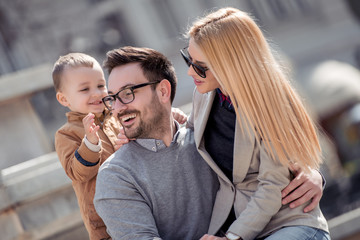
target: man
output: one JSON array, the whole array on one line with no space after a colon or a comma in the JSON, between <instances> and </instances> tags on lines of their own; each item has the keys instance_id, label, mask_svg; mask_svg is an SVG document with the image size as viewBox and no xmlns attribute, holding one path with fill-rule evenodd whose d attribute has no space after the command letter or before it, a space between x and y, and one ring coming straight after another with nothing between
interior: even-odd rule
<instances>
[{"instance_id":1,"label":"man","mask_svg":"<svg viewBox=\"0 0 360 240\"><path fill-rule=\"evenodd\" d=\"M164 55L154 50L146 48L125 47L108 52L104 66L109 72L108 88L110 95L103 99L104 104L118 117L128 138L135 140L123 146L105 162L99 170L94 201L96 210L103 220L112 239L200 239L208 230L215 197L219 184L215 174L200 156L195 146L192 130L181 128L171 115L171 105L175 95L177 81L173 67Z\"/></svg>"}]
</instances>

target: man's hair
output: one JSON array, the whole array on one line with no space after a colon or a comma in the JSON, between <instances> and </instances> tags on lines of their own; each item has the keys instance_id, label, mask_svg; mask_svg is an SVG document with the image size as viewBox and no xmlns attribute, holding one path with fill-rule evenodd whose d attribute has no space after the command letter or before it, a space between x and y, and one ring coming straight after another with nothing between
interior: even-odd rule
<instances>
[{"instance_id":1,"label":"man's hair","mask_svg":"<svg viewBox=\"0 0 360 240\"><path fill-rule=\"evenodd\" d=\"M162 54L154 49L127 46L109 51L103 65L104 68L107 69L109 74L116 67L131 63L139 63L144 75L148 80L149 82L153 82L161 80L166 79L170 82L171 86L171 102L173 102L175 96L176 90L177 80L174 68L171 62ZM155 86L152 87L155 89Z\"/></svg>"},{"instance_id":2,"label":"man's hair","mask_svg":"<svg viewBox=\"0 0 360 240\"><path fill-rule=\"evenodd\" d=\"M61 84L61 80L64 70L68 67L72 68L81 67L87 67L92 68L95 64L99 64L94 58L86 54L82 53L70 53L64 56L60 56L58 60L55 63L53 68L52 75L54 87L56 92L60 91L62 86Z\"/></svg>"}]
</instances>

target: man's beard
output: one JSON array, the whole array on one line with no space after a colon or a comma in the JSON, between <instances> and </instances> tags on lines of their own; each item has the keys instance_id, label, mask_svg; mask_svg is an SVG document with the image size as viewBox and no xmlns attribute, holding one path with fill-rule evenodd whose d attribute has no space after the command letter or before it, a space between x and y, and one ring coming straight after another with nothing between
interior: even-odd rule
<instances>
[{"instance_id":1,"label":"man's beard","mask_svg":"<svg viewBox=\"0 0 360 240\"><path fill-rule=\"evenodd\" d=\"M134 129L124 127L125 136L129 139L160 139L163 135L166 128L164 128L164 124L168 123L169 124L167 120L165 115L166 111L159 101L155 94L153 99L146 109L145 108L142 114L138 111L130 111L127 113L136 113L139 120L139 126ZM142 118L143 115L147 115L151 117L145 120Z\"/></svg>"}]
</instances>

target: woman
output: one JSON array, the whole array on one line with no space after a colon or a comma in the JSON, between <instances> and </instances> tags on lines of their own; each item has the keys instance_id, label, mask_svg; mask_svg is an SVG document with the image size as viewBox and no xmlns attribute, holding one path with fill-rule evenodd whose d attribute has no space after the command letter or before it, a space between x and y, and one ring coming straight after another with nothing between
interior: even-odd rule
<instances>
[{"instance_id":1,"label":"woman","mask_svg":"<svg viewBox=\"0 0 360 240\"><path fill-rule=\"evenodd\" d=\"M282 190L289 184L291 177L289 169L299 169L303 172L310 174L321 164L320 148L314 125L301 102L273 57L269 47L261 31L254 21L245 13L235 8L224 8L210 14L194 23L188 33L190 39L188 49L180 50L189 67L188 74L193 78L196 85L193 101L193 110L187 125L194 128L197 147L202 156L218 175L221 185L215 203L209 230L210 234L221 236L222 232L227 234L225 238L206 235L201 239L316 239L329 239L327 224L316 201L303 212L303 207L292 209L287 205L281 206ZM289 192L295 186L291 186L285 191ZM304 196L309 200L309 196Z\"/></svg>"}]
</instances>

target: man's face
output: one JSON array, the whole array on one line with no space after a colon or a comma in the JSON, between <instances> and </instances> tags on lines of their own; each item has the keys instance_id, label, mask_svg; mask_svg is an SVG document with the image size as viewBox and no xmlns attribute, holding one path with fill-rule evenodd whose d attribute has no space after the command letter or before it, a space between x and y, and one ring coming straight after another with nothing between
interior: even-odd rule
<instances>
[{"instance_id":1,"label":"man's face","mask_svg":"<svg viewBox=\"0 0 360 240\"><path fill-rule=\"evenodd\" d=\"M126 135L129 139L140 138L156 138L159 127L159 123L163 122L164 116L164 108L160 103L155 89L153 91L151 85L143 87L134 90L135 100L128 104L123 104L117 99L114 105L114 109L112 112L117 115L124 129ZM141 68L138 63L131 63L121 66L115 67L111 72L109 76L108 87L109 94L114 94L123 89L140 84L149 82L145 77Z\"/></svg>"}]
</instances>

